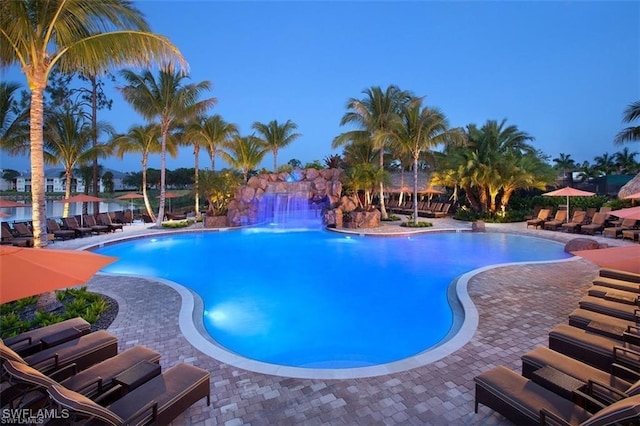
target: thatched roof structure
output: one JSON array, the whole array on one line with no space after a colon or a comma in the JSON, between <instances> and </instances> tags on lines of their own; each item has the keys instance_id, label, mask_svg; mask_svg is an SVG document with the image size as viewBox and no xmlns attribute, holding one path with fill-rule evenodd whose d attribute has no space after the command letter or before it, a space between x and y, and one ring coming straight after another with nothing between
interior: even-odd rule
<instances>
[{"instance_id":1,"label":"thatched roof structure","mask_svg":"<svg viewBox=\"0 0 640 426\"><path fill-rule=\"evenodd\" d=\"M618 198L622 199L629 195L634 194L640 192L640 172L633 179L628 182L619 190L618 194Z\"/></svg>"}]
</instances>

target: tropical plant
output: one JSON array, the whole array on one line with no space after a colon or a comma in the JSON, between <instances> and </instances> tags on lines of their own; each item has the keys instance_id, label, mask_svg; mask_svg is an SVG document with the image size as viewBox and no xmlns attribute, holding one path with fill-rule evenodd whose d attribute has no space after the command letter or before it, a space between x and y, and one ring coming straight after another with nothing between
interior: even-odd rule
<instances>
[{"instance_id":1,"label":"tropical plant","mask_svg":"<svg viewBox=\"0 0 640 426\"><path fill-rule=\"evenodd\" d=\"M254 136L243 137L239 135L235 135L230 142L225 145L225 150L221 152L221 157L230 165L240 170L242 174L245 184L248 180L248 176L250 171L255 169L263 159L267 152L261 140Z\"/></svg>"},{"instance_id":2,"label":"tropical plant","mask_svg":"<svg viewBox=\"0 0 640 426\"><path fill-rule=\"evenodd\" d=\"M139 74L129 70L123 70L121 74L128 84L120 89L125 100L148 121L159 120L161 147L160 151L161 165L159 211L156 220L156 225L160 227L164 218L165 209L166 179L166 158L167 146L170 141L170 132L191 119L203 113L218 101L214 98L199 99L202 92L210 90L211 84L208 80L195 84L182 84L186 76L168 69L161 69L157 79L148 69Z\"/></svg>"},{"instance_id":3,"label":"tropical plant","mask_svg":"<svg viewBox=\"0 0 640 426\"><path fill-rule=\"evenodd\" d=\"M145 126L134 126L130 128L127 134L116 136L112 142L117 156L121 158L127 153L137 152L142 155L141 163L142 167L142 180L141 185L147 214L155 221L155 216L149 200L147 191L148 167L149 154L154 153L159 153L161 149L160 144L160 126L157 124L149 124ZM173 144L168 144L167 150L171 156L177 157L177 147Z\"/></svg>"},{"instance_id":4,"label":"tropical plant","mask_svg":"<svg viewBox=\"0 0 640 426\"><path fill-rule=\"evenodd\" d=\"M623 144L627 142L640 141L640 126L631 126L624 129L615 136L614 143L618 145ZM623 117L623 123L631 123L639 119L640 119L640 100L632 103L625 109Z\"/></svg>"},{"instance_id":5,"label":"tropical plant","mask_svg":"<svg viewBox=\"0 0 640 426\"><path fill-rule=\"evenodd\" d=\"M617 170L616 162L614 157L608 153L605 153L601 155L594 157L595 167L598 171L600 171L603 175L607 176L613 173Z\"/></svg>"},{"instance_id":6,"label":"tropical plant","mask_svg":"<svg viewBox=\"0 0 640 426\"><path fill-rule=\"evenodd\" d=\"M203 171L201 177L201 187L203 192L206 196L209 204L208 209L208 215L215 216L225 214L228 206L229 201L233 199L235 191L242 183L242 176L236 170L224 169L218 172L207 170Z\"/></svg>"},{"instance_id":7,"label":"tropical plant","mask_svg":"<svg viewBox=\"0 0 640 426\"><path fill-rule=\"evenodd\" d=\"M565 182L565 186L573 186L573 173L577 166L575 160L571 158L571 154L560 153L558 157L553 159L554 167L558 170L562 171L562 175Z\"/></svg>"},{"instance_id":8,"label":"tropical plant","mask_svg":"<svg viewBox=\"0 0 640 426\"><path fill-rule=\"evenodd\" d=\"M0 1L0 67L17 65L26 77L30 94L30 151L32 194L32 218L35 248L47 246L43 125L44 121L43 98L49 75L54 67L58 67L62 73L80 70L92 74L98 74L111 68L127 64L135 66L149 66L152 62L169 63L186 67L186 62L177 48L165 37L152 33L142 15L130 2L122 0L97 1L91 0L46 1L35 0L31 1Z\"/></svg>"},{"instance_id":9,"label":"tropical plant","mask_svg":"<svg viewBox=\"0 0 640 426\"><path fill-rule=\"evenodd\" d=\"M463 145L466 139L464 133L459 129L449 129L448 121L443 113L437 109L428 107L422 105L423 98L414 98L402 106L400 119L393 128L393 144L402 152L410 153L413 163L413 220L416 225L418 221L418 165L421 153L440 145L456 144Z\"/></svg>"},{"instance_id":10,"label":"tropical plant","mask_svg":"<svg viewBox=\"0 0 640 426\"><path fill-rule=\"evenodd\" d=\"M21 110L15 96L21 85L9 82L0 82L0 147L5 148L23 144L25 140L28 140L28 109Z\"/></svg>"},{"instance_id":11,"label":"tropical plant","mask_svg":"<svg viewBox=\"0 0 640 426\"><path fill-rule=\"evenodd\" d=\"M636 173L639 168L639 163L635 159L636 155L638 155L638 152L630 152L628 147L624 147L622 151L616 152L614 155L614 159L618 172L622 174L629 173Z\"/></svg>"},{"instance_id":12,"label":"tropical plant","mask_svg":"<svg viewBox=\"0 0 640 426\"><path fill-rule=\"evenodd\" d=\"M293 142L296 139L302 135L298 133L293 133L298 127L295 123L288 119L284 124L279 124L275 119L266 124L259 122L254 122L251 127L256 131L261 142L272 152L274 164L273 171L277 172L277 160L278 150L287 146Z\"/></svg>"},{"instance_id":13,"label":"tropical plant","mask_svg":"<svg viewBox=\"0 0 640 426\"><path fill-rule=\"evenodd\" d=\"M374 150L378 151L379 168L384 170L384 152L391 139L391 129L397 121L403 104L409 101L411 93L400 90L396 85L390 85L384 91L379 87L371 87L363 92L364 97L360 99L351 98L347 103L347 111L341 119L340 125L354 124L358 129L339 134L332 142L333 148L350 143L371 143ZM381 179L379 183L381 218L386 219L388 215L386 211L384 200L384 183Z\"/></svg>"}]
</instances>

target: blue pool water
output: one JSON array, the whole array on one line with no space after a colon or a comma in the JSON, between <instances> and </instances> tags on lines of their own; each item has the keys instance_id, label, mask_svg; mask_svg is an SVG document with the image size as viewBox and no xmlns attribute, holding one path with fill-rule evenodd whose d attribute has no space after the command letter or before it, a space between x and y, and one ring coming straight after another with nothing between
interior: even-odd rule
<instances>
[{"instance_id":1,"label":"blue pool water","mask_svg":"<svg viewBox=\"0 0 640 426\"><path fill-rule=\"evenodd\" d=\"M275 233L252 229L222 232L178 234L133 240L103 247L94 251L120 259L102 270L109 273L139 275L169 279L193 290L203 298L205 328L215 341L230 351L250 359L278 365L312 368L352 368L388 363L415 355L438 344L450 331L454 318L447 296L447 288L454 278L471 270L490 265L513 262L555 260L570 257L560 244L540 239L515 235L491 233L435 233L409 237L370 237L348 236L321 230Z\"/></svg>"}]
</instances>

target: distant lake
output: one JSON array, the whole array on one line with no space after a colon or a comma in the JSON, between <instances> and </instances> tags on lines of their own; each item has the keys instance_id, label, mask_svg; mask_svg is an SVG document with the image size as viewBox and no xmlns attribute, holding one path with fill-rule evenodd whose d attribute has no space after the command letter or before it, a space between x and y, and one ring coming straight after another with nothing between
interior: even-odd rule
<instances>
[{"instance_id":1,"label":"distant lake","mask_svg":"<svg viewBox=\"0 0 640 426\"><path fill-rule=\"evenodd\" d=\"M11 216L0 218L0 221L4 222L25 221L31 220L31 204L26 207L10 208L0 208L1 213L9 214ZM51 200L47 200L46 205L46 216L49 218L57 218L62 217L63 211L65 204ZM127 209L131 206L128 201L126 202L101 202L100 204L98 213L116 211ZM69 214L70 216L82 214L82 203L69 203ZM88 203L87 207L89 214L93 214L93 203Z\"/></svg>"}]
</instances>

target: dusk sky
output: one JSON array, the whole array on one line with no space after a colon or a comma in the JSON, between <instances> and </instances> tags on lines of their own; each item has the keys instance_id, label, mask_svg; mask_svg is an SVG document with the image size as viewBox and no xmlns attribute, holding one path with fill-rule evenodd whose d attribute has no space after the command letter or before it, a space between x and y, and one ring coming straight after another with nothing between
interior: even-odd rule
<instances>
[{"instance_id":1,"label":"dusk sky","mask_svg":"<svg viewBox=\"0 0 640 426\"><path fill-rule=\"evenodd\" d=\"M189 63L192 82L211 80L218 103L210 112L238 125L242 136L251 135L251 123L293 120L303 136L278 154L279 166L296 157L304 164L342 151L330 149L333 137L348 129L339 125L349 98L361 98L365 88L394 84L425 98L425 105L441 108L453 128L503 119L535 138L534 145L552 158L564 152L578 162L623 149L612 142L616 134L626 126L622 122L623 110L632 102L640 100L640 2L584 1L512 1L318 2L296 1L282 2L150 1L136 2L155 32L166 35L180 48ZM100 118L113 124L120 133L144 120L125 103L118 91L112 90L113 110L103 112ZM111 158L102 163L107 167L123 171L139 171L140 155L131 155L122 160ZM168 159L167 168L194 167L192 150L184 148L177 159ZM0 154L1 168L28 170L29 160ZM17 68L0 71L0 78L26 85L26 80ZM207 154L200 154L200 167L211 167ZM271 170L274 159L268 153L262 165ZM151 159L150 167L160 167L158 154ZM640 151L640 144L626 144L631 151ZM226 166L218 158L216 169Z\"/></svg>"}]
</instances>

